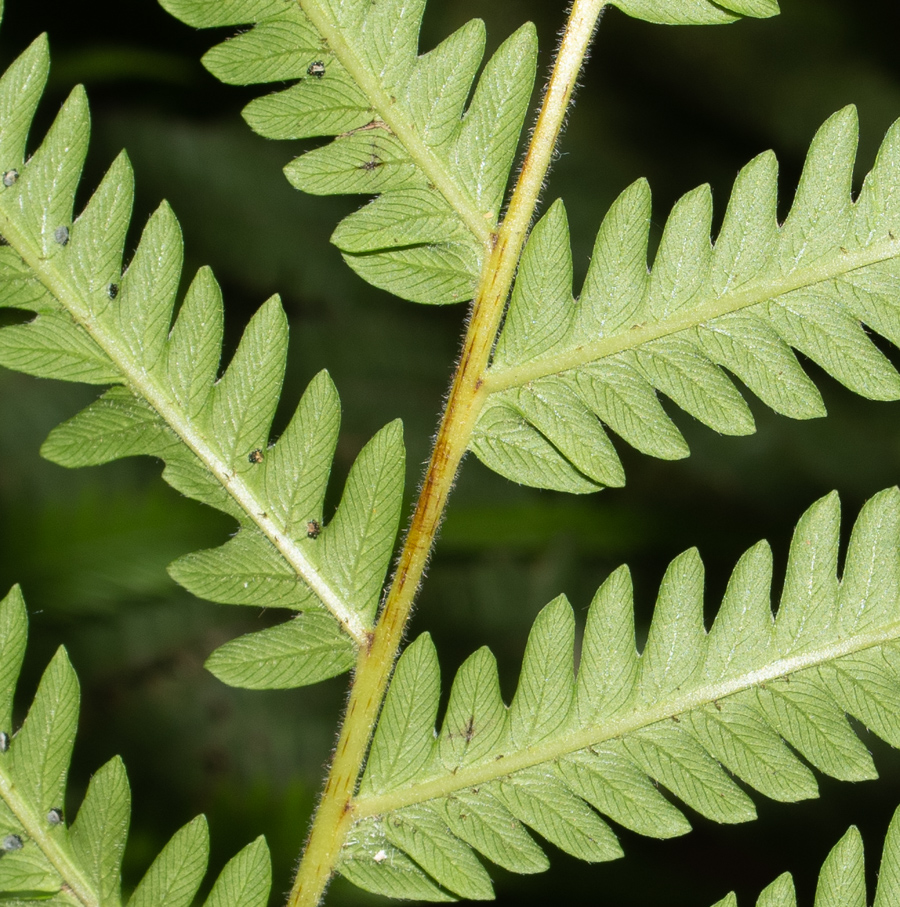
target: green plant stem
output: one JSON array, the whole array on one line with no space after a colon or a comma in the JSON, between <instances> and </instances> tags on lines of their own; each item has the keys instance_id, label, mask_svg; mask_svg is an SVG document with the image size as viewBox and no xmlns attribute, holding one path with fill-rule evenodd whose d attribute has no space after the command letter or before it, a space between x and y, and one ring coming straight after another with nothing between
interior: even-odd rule
<instances>
[{"instance_id":1,"label":"green plant stem","mask_svg":"<svg viewBox=\"0 0 900 907\"><path fill-rule=\"evenodd\" d=\"M371 738L414 601L455 478L486 396L483 382L520 256L578 77L605 0L574 0L534 131L503 223L487 244L486 259L469 320L463 348L411 524L385 604L369 645L360 650L350 696L326 785L288 902L289 907L313 907L319 903L334 871L344 840L355 818L353 801Z\"/></svg>"}]
</instances>

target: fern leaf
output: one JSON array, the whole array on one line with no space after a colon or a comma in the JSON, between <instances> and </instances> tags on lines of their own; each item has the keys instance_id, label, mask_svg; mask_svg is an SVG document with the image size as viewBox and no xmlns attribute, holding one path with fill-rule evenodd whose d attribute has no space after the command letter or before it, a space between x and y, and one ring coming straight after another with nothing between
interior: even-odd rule
<instances>
[{"instance_id":1,"label":"fern leaf","mask_svg":"<svg viewBox=\"0 0 900 907\"><path fill-rule=\"evenodd\" d=\"M198 816L175 834L155 860L129 899L127 907L154 907L163 903L169 907L190 907L205 874L209 852L209 836L207 822L203 816Z\"/></svg>"},{"instance_id":2,"label":"fern leaf","mask_svg":"<svg viewBox=\"0 0 900 907\"><path fill-rule=\"evenodd\" d=\"M326 0L210 3L206 0L160 0L169 12L194 27L230 25L254 26L208 51L202 62L217 77L230 85L296 81L291 87L251 102L243 113L250 127L267 138L335 137L333 141L302 155L284 168L289 181L299 189L314 194L359 193L378 197L338 226L332 238L351 267L367 281L404 298L421 303L444 304L472 298L484 253L497 222L535 76L537 39L532 24L525 25L505 41L486 64L466 107L484 53L485 35L481 20L469 22L431 51L418 55L418 37L425 1L389 0L375 4L364 0L336 3Z\"/></svg>"},{"instance_id":3,"label":"fern leaf","mask_svg":"<svg viewBox=\"0 0 900 907\"><path fill-rule=\"evenodd\" d=\"M206 661L206 668L222 681L232 686L250 689L288 689L306 685L345 672L353 666L355 653L341 634L334 621L325 615L312 612L300 614L284 623L272 628L246 635L221 646Z\"/></svg>"},{"instance_id":4,"label":"fern leaf","mask_svg":"<svg viewBox=\"0 0 900 907\"><path fill-rule=\"evenodd\" d=\"M451 897L488 898L492 894L474 853L516 872L541 872L548 864L527 828L571 854L591 862L615 859L622 851L607 819L644 835L666 839L689 831L688 820L654 785L716 822L737 823L755 818L755 806L733 778L771 798L789 802L818 795L815 776L799 757L832 777L859 781L877 776L871 758L846 718L853 715L892 744L900 740L900 492L891 488L868 501L855 524L841 577L837 574L840 516L836 494L815 503L796 526L777 616L771 609L772 557L766 544L755 545L738 562L711 630L704 629L703 564L694 550L679 557L666 570L644 651L636 650L630 577L624 568L614 572L599 590L588 613L577 674L574 614L563 596L546 605L531 631L515 696L508 707L502 702L494 657L484 648L466 660L454 680L440 731L434 731L440 696L440 673L435 647L426 633L409 646L398 663L353 810L357 821L343 852L340 871L358 886L387 895L437 901Z\"/></svg>"},{"instance_id":5,"label":"fern leaf","mask_svg":"<svg viewBox=\"0 0 900 907\"><path fill-rule=\"evenodd\" d=\"M22 727L9 751L10 772L15 775L24 795L43 815L55 808L61 808L74 739L79 708L79 688L73 669L64 650L59 649L43 675L34 702Z\"/></svg>"},{"instance_id":6,"label":"fern leaf","mask_svg":"<svg viewBox=\"0 0 900 907\"><path fill-rule=\"evenodd\" d=\"M271 884L271 864L268 849L263 838L259 837L231 859L222 871L205 902L203 907L265 907L268 901Z\"/></svg>"},{"instance_id":7,"label":"fern leaf","mask_svg":"<svg viewBox=\"0 0 900 907\"><path fill-rule=\"evenodd\" d=\"M86 795L76 818L68 833L73 853L85 869L89 881L99 895L101 904L118 904L121 875L121 864L127 837L130 815L130 789L122 760L116 757L98 771L91 779Z\"/></svg>"},{"instance_id":8,"label":"fern leaf","mask_svg":"<svg viewBox=\"0 0 900 907\"><path fill-rule=\"evenodd\" d=\"M609 0L609 5L617 7L630 16L651 22L672 25L692 25L725 24L735 21L742 16L760 18L766 18L779 14L778 0L696 0Z\"/></svg>"},{"instance_id":9,"label":"fern leaf","mask_svg":"<svg viewBox=\"0 0 900 907\"><path fill-rule=\"evenodd\" d=\"M850 828L830 852L821 869L815 895L815 907L867 907L864 851L862 839L856 826ZM896 903L900 893L900 810L896 810L888 829L881 862L873 907L887 907ZM764 889L757 901L757 907L796 907L796 895L791 875L785 873ZM738 907L737 899L733 893L717 903L714 907Z\"/></svg>"},{"instance_id":10,"label":"fern leaf","mask_svg":"<svg viewBox=\"0 0 900 907\"><path fill-rule=\"evenodd\" d=\"M240 526L235 537L219 549L187 555L171 566L171 575L193 592L219 602L281 608L295 613L285 625L244 638L212 658L211 666L226 682L254 687L266 685L264 665L278 664L269 681L278 688L313 683L349 669L373 622L398 527L404 479L404 450L400 423L389 425L367 444L353 466L338 509L331 517L322 509L340 424L339 395L325 372L313 379L283 436L270 443L270 432L283 381L288 337L287 319L277 297L266 302L251 320L230 363L219 376L223 328L222 295L209 269L199 270L173 320L182 268L182 237L174 215L165 203L149 219L132 260L123 268L123 251L134 193L131 169L125 154L118 156L80 216L73 218L74 197L87 147L89 120L84 93L76 88L31 159L25 160L25 139L48 69L47 43L40 38L9 68L0 83L0 230L7 244L0 248L0 305L34 311L34 320L0 329L0 363L30 374L113 386L94 403L52 432L41 452L52 461L69 467L100 464L125 456L150 455L165 461L164 477L177 491L231 514Z\"/></svg>"},{"instance_id":11,"label":"fern leaf","mask_svg":"<svg viewBox=\"0 0 900 907\"><path fill-rule=\"evenodd\" d=\"M79 904L85 907L121 907L121 865L130 821L130 789L123 764L117 756L94 773L75 820L67 827L63 810L67 776L79 710L79 684L64 650L60 649L48 665L22 727L15 733L10 710L27 639L27 614L21 593L16 586L0 603L0 839L0 898L18 903L39 899L61 904ZM132 907L189 907L206 871L209 846L205 819L200 817L177 832L138 885L128 903ZM231 901L209 901L252 906L266 904L270 883L266 846L260 839L235 858L247 872L242 878L240 896L227 876L224 885L213 889L237 893Z\"/></svg>"},{"instance_id":12,"label":"fern leaf","mask_svg":"<svg viewBox=\"0 0 900 907\"><path fill-rule=\"evenodd\" d=\"M484 24L473 19L427 53L418 54L419 26L426 2L335 0L229 0L223 4L201 0L159 0L166 10L193 27L253 26L209 50L202 62L222 82L242 85L294 81L292 86L249 103L243 114L250 127L267 138L335 137L333 142L302 155L284 169L294 186L312 194L360 193L379 197L339 225L332 237L348 264L365 280L396 295L419 303L446 304L471 298L492 231L496 226L535 76L536 36L530 23L513 34L488 61L466 106L485 48ZM777 0L618 0L614 4L633 17L672 24L715 24L731 22L743 16L765 17L778 13Z\"/></svg>"},{"instance_id":13,"label":"fern leaf","mask_svg":"<svg viewBox=\"0 0 900 907\"><path fill-rule=\"evenodd\" d=\"M688 455L688 447L656 397L662 393L700 422L725 435L746 435L756 430L751 412L727 371L778 413L803 420L825 414L824 403L791 348L809 357L851 390L872 400L900 398L900 375L870 340L865 328L900 343L900 315L895 288L900 258L900 122L891 128L856 201L850 195L858 131L855 109L849 107L830 117L814 138L792 209L782 226L776 221L777 165L770 152L759 156L740 172L716 244L710 244L711 196L707 186L687 194L675 205L663 233L651 272L646 265L650 208L650 191L642 180L624 191L603 220L580 299L572 298L572 263L565 209L557 201L534 229L524 253L507 319L485 382L489 397L472 437L471 450L493 470L519 483L579 493L625 484L623 471L607 430L649 455L671 460Z\"/></svg>"}]
</instances>

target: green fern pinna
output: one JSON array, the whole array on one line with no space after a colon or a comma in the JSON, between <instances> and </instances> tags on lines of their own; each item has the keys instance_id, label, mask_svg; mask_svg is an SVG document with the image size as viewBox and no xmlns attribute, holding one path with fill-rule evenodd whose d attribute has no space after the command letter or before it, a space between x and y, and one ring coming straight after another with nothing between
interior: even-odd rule
<instances>
[{"instance_id":1,"label":"green fern pinna","mask_svg":"<svg viewBox=\"0 0 900 907\"><path fill-rule=\"evenodd\" d=\"M585 283L576 299L566 210L560 200L531 222L577 78L605 5L653 23L720 24L778 13L776 0L574 0L515 187L509 183L535 80L537 49L535 28L524 24L484 62L485 26L475 19L423 54L417 44L425 0L161 0L168 11L193 27L240 28L203 58L211 73L232 84L291 83L248 104L244 119L267 139L324 138L284 169L291 183L308 194L361 194L373 199L337 225L332 240L361 278L406 300L434 305L473 301L463 349L417 505L390 577L404 500L404 443L399 422L383 427L360 452L333 513L324 506L341 421L338 394L327 372L314 377L277 441L270 434L285 372L288 321L277 297L263 303L223 369L223 302L212 272L201 268L179 301L183 245L177 221L165 203L150 217L131 260L123 260L133 195L130 161L120 154L80 214L72 213L90 130L85 93L76 87L40 143L27 138L49 72L47 41L40 37L11 64L0 82L0 305L32 314L0 329L0 364L29 374L108 387L94 403L52 431L41 452L63 466L94 465L137 454L158 458L170 486L234 518L237 532L221 547L180 557L169 571L189 592L215 602L282 610L284 622L223 644L208 659L208 669L225 684L252 689L290 689L352 671L350 697L328 778L288 903L317 905L335 873L377 895L429 901L492 898L491 863L515 873L540 873L550 865L540 839L591 863L623 855L610 821L641 835L669 839L691 828L674 799L718 823L754 819L754 802L737 782L777 801L817 796L815 771L849 782L874 778L876 768L847 716L900 746L900 491L887 490L868 501L855 522L839 576L841 519L836 495L813 504L796 528L774 617L771 550L761 542L739 559L710 630L704 624L704 567L694 549L673 560L662 582L646 644L637 650L630 574L619 568L596 591L581 639L564 595L544 607L530 633L514 697L503 702L494 655L480 648L457 671L440 721L441 679L436 648L426 632L400 651L406 624L459 464L467 451L513 482L580 495L625 482L624 470L608 433L654 458L687 457L688 445L659 402L660 393L721 435L749 435L755 421L731 374L775 412L800 420L825 414L821 396L795 355L797 350L854 392L874 400L900 400L900 377L868 332L900 345L900 126L890 130L856 200L850 196L858 127L850 107L830 117L814 138L790 213L778 222L776 158L764 153L741 170L714 243L709 187L690 192L673 207L649 270L650 191L643 180L625 189L601 222ZM75 818L63 813L67 774L78 715L78 682L63 649L51 660L22 727L14 725L12 703L26 643L27 611L16 587L0 605L0 897L90 907L123 904L120 872L131 796L123 764L116 758L95 773ZM175 834L126 901L130 907L189 907L207 871L208 833L202 816ZM272 875L265 842L258 838L229 862L204 902L209 907L263 907ZM816 907L866 904L862 845L852 829L827 857L819 882ZM887 834L875 907L900 904L900 816ZM759 906L794 905L793 883L784 875L761 893Z\"/></svg>"}]
</instances>

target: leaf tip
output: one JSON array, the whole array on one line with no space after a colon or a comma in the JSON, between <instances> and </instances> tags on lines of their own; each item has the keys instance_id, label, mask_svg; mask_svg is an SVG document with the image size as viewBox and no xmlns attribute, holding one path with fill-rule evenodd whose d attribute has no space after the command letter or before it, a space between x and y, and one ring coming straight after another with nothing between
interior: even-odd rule
<instances>
[{"instance_id":1,"label":"leaf tip","mask_svg":"<svg viewBox=\"0 0 900 907\"><path fill-rule=\"evenodd\" d=\"M536 25L529 20L521 26L503 43L502 48L517 49L521 59L532 58L529 62L536 66L538 50L538 35Z\"/></svg>"},{"instance_id":2,"label":"leaf tip","mask_svg":"<svg viewBox=\"0 0 900 907\"><path fill-rule=\"evenodd\" d=\"M4 598L0 601L0 605L21 605L24 609L24 597L19 583L15 583L10 589Z\"/></svg>"},{"instance_id":3,"label":"leaf tip","mask_svg":"<svg viewBox=\"0 0 900 907\"><path fill-rule=\"evenodd\" d=\"M377 436L382 436L390 444L403 446L404 442L404 424L402 418L396 418L383 427L379 432Z\"/></svg>"},{"instance_id":4,"label":"leaf tip","mask_svg":"<svg viewBox=\"0 0 900 907\"><path fill-rule=\"evenodd\" d=\"M267 299L260 308L258 314L265 313L266 316L273 317L280 321L281 320L287 321L280 295L276 293Z\"/></svg>"},{"instance_id":5,"label":"leaf tip","mask_svg":"<svg viewBox=\"0 0 900 907\"><path fill-rule=\"evenodd\" d=\"M49 36L46 31L39 34L28 48L25 53L35 53L44 58L49 62Z\"/></svg>"}]
</instances>

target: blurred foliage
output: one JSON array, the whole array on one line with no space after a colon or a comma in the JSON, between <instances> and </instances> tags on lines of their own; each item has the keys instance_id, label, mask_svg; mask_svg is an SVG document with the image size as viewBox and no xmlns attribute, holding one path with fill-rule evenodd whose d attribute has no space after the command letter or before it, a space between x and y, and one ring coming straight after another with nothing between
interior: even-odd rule
<instances>
[{"instance_id":1,"label":"blurred foliage","mask_svg":"<svg viewBox=\"0 0 900 907\"><path fill-rule=\"evenodd\" d=\"M330 751L344 680L292 693L229 690L202 670L203 659L220 641L264 624L270 615L194 601L168 578L164 566L180 553L221 542L232 529L226 518L180 497L158 479L158 465L133 461L71 474L40 460L37 449L51 427L86 404L92 392L0 371L0 587L21 581L32 609L32 644L25 670L32 683L57 643L65 642L83 683L85 702L73 780L83 790L91 771L116 752L123 754L135 793L134 827L126 859L126 879L135 880L170 833L200 810L210 815L214 866L262 831L273 849L276 899L286 888ZM301 146L259 140L241 122L240 109L255 92L221 86L198 63L212 39L172 21L152 0L133 0L112 16L100 0L7 0L0 46L5 66L40 30L49 30L55 69L38 124L45 128L73 83L86 82L95 118L86 187L93 186L120 147L127 147L136 169L138 226L165 195L184 225L188 265L211 264L224 286L232 346L249 315L270 293L281 292L293 325L285 410L319 369L329 368L342 396L345 417L331 495L336 497L354 455L377 428L399 415L407 428L410 495L415 489L459 342L464 308L416 308L363 285L343 264L327 237L354 200L301 197L279 173ZM458 484L411 632L433 631L447 678L471 650L488 643L498 656L509 696L531 621L544 602L564 591L582 615L596 587L618 563L631 564L644 622L666 563L680 551L697 544L707 564L710 605L715 608L738 554L759 538L768 537L783 568L791 526L813 498L838 487L848 514L900 475L900 407L855 399L818 374L830 414L827 420L794 424L754 405L759 431L750 438L721 438L674 412L694 454L681 463L660 463L621 449L629 487L582 499L511 486L469 459ZM706 180L723 200L739 167L766 147L778 151L787 201L814 130L828 114L851 101L861 108L860 176L869 168L883 132L900 113L899 6L889 1L784 0L782 17L714 29L652 27L611 12L605 18L544 197L567 199L580 281L603 212L619 191L640 175L650 177L659 227L677 196ZM762 805L760 821L741 827L710 827L696 816L696 832L676 842L653 842L625 833L626 860L590 868L555 853L551 873L535 878L502 877L497 887L501 902L705 906L733 887L748 899L783 869L797 870L801 898L811 903L814 872L850 821L880 839L900 798L900 758L873 743L884 782L859 787L823 782L823 800L796 806ZM425 48L476 14L486 19L492 47L528 17L538 21L546 69L565 10L544 0L442 0L427 10ZM332 904L368 904L377 901L336 883Z\"/></svg>"}]
</instances>

